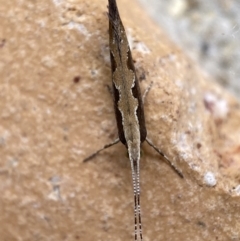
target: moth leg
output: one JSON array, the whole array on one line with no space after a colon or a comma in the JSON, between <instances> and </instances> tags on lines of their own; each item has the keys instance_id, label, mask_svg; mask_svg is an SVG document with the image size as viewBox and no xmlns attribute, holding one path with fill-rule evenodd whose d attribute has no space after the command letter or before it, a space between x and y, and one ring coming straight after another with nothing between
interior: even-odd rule
<instances>
[{"instance_id":1,"label":"moth leg","mask_svg":"<svg viewBox=\"0 0 240 241\"><path fill-rule=\"evenodd\" d=\"M103 148L102 148L95 152L91 155L83 160L83 162L86 162L92 159L93 158L99 153L103 150L104 150L116 144L120 141L118 137L116 140L111 143L104 145Z\"/></svg>"},{"instance_id":2,"label":"moth leg","mask_svg":"<svg viewBox=\"0 0 240 241\"><path fill-rule=\"evenodd\" d=\"M181 171L167 158L164 153L157 148L148 138L146 138L146 142L160 154L167 162L180 177L183 178L183 175Z\"/></svg>"},{"instance_id":3,"label":"moth leg","mask_svg":"<svg viewBox=\"0 0 240 241\"><path fill-rule=\"evenodd\" d=\"M146 97L153 85L153 81L151 81L151 82L145 91L142 97L143 103L144 105L145 99Z\"/></svg>"}]
</instances>

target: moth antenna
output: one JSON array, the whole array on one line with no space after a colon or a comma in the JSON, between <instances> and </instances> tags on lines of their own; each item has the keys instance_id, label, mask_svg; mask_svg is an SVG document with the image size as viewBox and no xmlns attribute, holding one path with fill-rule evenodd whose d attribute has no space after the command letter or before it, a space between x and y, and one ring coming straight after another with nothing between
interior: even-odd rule
<instances>
[{"instance_id":1,"label":"moth antenna","mask_svg":"<svg viewBox=\"0 0 240 241\"><path fill-rule=\"evenodd\" d=\"M141 241L143 240L142 235L142 230L141 215L140 197L140 167L139 163L140 163L138 160L137 164L138 162L137 167L137 198L138 212L138 216L139 232Z\"/></svg>"},{"instance_id":2,"label":"moth antenna","mask_svg":"<svg viewBox=\"0 0 240 241\"><path fill-rule=\"evenodd\" d=\"M137 239L138 229L139 231L140 239L141 241L143 240L142 235L142 229L141 216L140 197L140 168L139 161L141 160L133 160L130 157L132 176L133 187L134 197L134 226L135 232L134 230L135 237L135 241L139 240Z\"/></svg>"},{"instance_id":3,"label":"moth antenna","mask_svg":"<svg viewBox=\"0 0 240 241\"><path fill-rule=\"evenodd\" d=\"M137 204L137 194L136 177L136 172L135 168L136 164L134 160L130 159L131 164L132 178L133 187L134 197L134 227L135 231L134 232L135 236L135 240L137 240L137 215L138 211Z\"/></svg>"}]
</instances>

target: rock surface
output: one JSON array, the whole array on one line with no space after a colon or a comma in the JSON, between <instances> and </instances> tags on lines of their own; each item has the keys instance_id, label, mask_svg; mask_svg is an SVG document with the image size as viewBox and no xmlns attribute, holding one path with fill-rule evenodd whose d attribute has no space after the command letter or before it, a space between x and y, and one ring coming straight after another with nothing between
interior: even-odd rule
<instances>
[{"instance_id":1,"label":"rock surface","mask_svg":"<svg viewBox=\"0 0 240 241\"><path fill-rule=\"evenodd\" d=\"M0 36L1 40L0 51L0 157L0 236L2 240L82 240L86 241L99 240L133 240L133 200L130 167L125 147L120 144L104 151L89 163L81 163L84 158L115 138L117 133L112 102L107 86L111 84L108 39L107 1L93 0L89 2L81 0L67 1L55 1L43 0L39 2L17 1L6 2L1 0L0 9ZM223 241L240 239L240 104L229 94L214 84L210 84L206 75L173 44L134 1L119 0L118 3L121 16L128 34L138 75L141 80L142 93L153 80L153 87L145 100L145 108L148 136L173 162L184 174L183 180L167 165L155 151L144 143L141 164L142 215L144 240L195 240L214 240Z\"/></svg>"},{"instance_id":2,"label":"rock surface","mask_svg":"<svg viewBox=\"0 0 240 241\"><path fill-rule=\"evenodd\" d=\"M195 0L170 0L166 1L150 0L139 0L147 11L154 17L159 24L177 44L183 48L192 58L197 60L205 70L209 72L215 79L213 79L219 83L234 94L240 101L240 80L239 82L240 70L239 66L240 58L240 46L239 42L240 36L240 20L239 16L240 2L239 0L232 0L228 1L222 0L213 0L209 1Z\"/></svg>"}]
</instances>

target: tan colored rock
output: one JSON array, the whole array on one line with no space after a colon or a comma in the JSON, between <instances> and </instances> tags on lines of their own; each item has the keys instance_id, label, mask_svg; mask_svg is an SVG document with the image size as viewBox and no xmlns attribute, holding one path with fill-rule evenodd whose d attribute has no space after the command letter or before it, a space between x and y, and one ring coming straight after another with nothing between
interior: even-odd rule
<instances>
[{"instance_id":1,"label":"tan colored rock","mask_svg":"<svg viewBox=\"0 0 240 241\"><path fill-rule=\"evenodd\" d=\"M125 147L120 144L105 151L97 156L94 161L85 164L81 161L90 154L115 138L117 133L111 97L106 86L111 84L108 39L107 1L99 0L85 1L81 0L67 1L6 1L0 0L0 7L0 158L0 240L81 240L85 241L100 240L108 241L133 240L133 200L130 167ZM153 81L154 85L147 97L145 107L148 136L175 164L184 173L184 179L180 178L161 158L154 150L144 144L141 162L142 214L144 241L176 240L193 241L214 240L223 241L240 239L240 105L235 99L215 84L190 60L175 46L169 40L137 5L135 1L118 0L119 9L131 43L133 55L141 82L142 91Z\"/></svg>"}]
</instances>

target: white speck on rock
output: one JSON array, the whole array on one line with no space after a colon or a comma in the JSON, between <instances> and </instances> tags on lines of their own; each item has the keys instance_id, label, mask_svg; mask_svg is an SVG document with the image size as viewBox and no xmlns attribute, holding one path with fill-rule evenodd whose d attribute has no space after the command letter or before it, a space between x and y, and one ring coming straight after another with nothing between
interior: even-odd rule
<instances>
[{"instance_id":1,"label":"white speck on rock","mask_svg":"<svg viewBox=\"0 0 240 241\"><path fill-rule=\"evenodd\" d=\"M52 0L55 5L58 6L61 4L62 4L63 1L61 0Z\"/></svg>"},{"instance_id":2,"label":"white speck on rock","mask_svg":"<svg viewBox=\"0 0 240 241\"><path fill-rule=\"evenodd\" d=\"M236 194L239 195L240 195L240 185L238 185L235 189Z\"/></svg>"},{"instance_id":3,"label":"white speck on rock","mask_svg":"<svg viewBox=\"0 0 240 241\"><path fill-rule=\"evenodd\" d=\"M54 59L49 56L43 56L41 60L41 62L45 67L52 68L57 66L57 65Z\"/></svg>"},{"instance_id":4,"label":"white speck on rock","mask_svg":"<svg viewBox=\"0 0 240 241\"><path fill-rule=\"evenodd\" d=\"M143 54L149 54L151 52L147 46L142 42L140 42L134 39L134 38L131 33L132 32L131 29L128 29L127 31L127 35L130 48L130 49L134 50L132 49L136 49L139 52Z\"/></svg>"},{"instance_id":5,"label":"white speck on rock","mask_svg":"<svg viewBox=\"0 0 240 241\"><path fill-rule=\"evenodd\" d=\"M212 93L206 93L204 97L204 102L205 106L213 115L215 119L223 119L227 117L228 111L229 111L227 102L223 99L218 98L217 96Z\"/></svg>"},{"instance_id":6,"label":"white speck on rock","mask_svg":"<svg viewBox=\"0 0 240 241\"><path fill-rule=\"evenodd\" d=\"M209 171L210 172L206 172L204 176L204 181L206 184L207 185L211 187L215 186L217 182L215 177L214 173L213 173Z\"/></svg>"},{"instance_id":7,"label":"white speck on rock","mask_svg":"<svg viewBox=\"0 0 240 241\"><path fill-rule=\"evenodd\" d=\"M67 25L69 29L76 29L83 34L83 35L88 37L89 35L89 33L84 25L82 24L71 21L71 23L70 21Z\"/></svg>"},{"instance_id":8,"label":"white speck on rock","mask_svg":"<svg viewBox=\"0 0 240 241\"><path fill-rule=\"evenodd\" d=\"M142 42L137 42L139 43L136 43L135 49L140 52L144 54L149 54L150 52L149 48Z\"/></svg>"}]
</instances>

